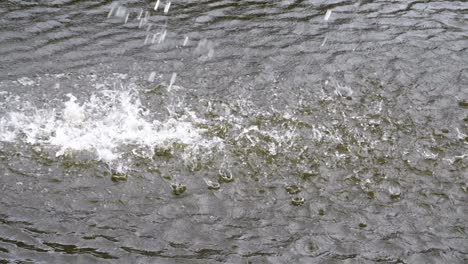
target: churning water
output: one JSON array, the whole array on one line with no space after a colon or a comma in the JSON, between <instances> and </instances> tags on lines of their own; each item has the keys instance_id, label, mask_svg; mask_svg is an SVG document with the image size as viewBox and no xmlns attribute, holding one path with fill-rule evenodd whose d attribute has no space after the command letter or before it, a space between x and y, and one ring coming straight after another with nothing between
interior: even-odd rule
<instances>
[{"instance_id":1,"label":"churning water","mask_svg":"<svg viewBox=\"0 0 468 264\"><path fill-rule=\"evenodd\" d=\"M462 1L185 1L73 1L6 1L0 2L0 236L0 263L466 263L468 259L468 173L468 51L468 4Z\"/></svg>"}]
</instances>

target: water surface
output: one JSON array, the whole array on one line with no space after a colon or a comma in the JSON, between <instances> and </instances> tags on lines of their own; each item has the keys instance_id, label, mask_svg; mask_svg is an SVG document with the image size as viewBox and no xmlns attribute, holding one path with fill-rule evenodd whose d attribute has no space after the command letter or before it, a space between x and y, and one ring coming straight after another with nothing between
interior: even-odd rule
<instances>
[{"instance_id":1,"label":"water surface","mask_svg":"<svg viewBox=\"0 0 468 264\"><path fill-rule=\"evenodd\" d=\"M161 1L155 11L156 1L7 1L0 2L0 263L467 263L468 255L467 216L468 101L467 4L463 1L172 1Z\"/></svg>"}]
</instances>

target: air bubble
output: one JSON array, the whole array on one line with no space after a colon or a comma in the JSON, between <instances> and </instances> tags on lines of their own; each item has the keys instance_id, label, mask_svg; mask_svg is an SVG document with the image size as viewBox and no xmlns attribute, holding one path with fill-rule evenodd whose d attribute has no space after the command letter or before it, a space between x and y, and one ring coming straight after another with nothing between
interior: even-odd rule
<instances>
[{"instance_id":1,"label":"air bubble","mask_svg":"<svg viewBox=\"0 0 468 264\"><path fill-rule=\"evenodd\" d=\"M303 197L295 197L291 199L291 204L295 206L300 206L304 204L305 200Z\"/></svg>"}]
</instances>

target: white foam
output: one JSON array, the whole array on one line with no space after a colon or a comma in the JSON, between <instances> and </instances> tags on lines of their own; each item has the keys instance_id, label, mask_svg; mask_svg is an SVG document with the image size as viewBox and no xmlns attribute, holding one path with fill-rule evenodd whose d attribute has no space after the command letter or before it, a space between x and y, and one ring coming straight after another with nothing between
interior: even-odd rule
<instances>
[{"instance_id":1,"label":"white foam","mask_svg":"<svg viewBox=\"0 0 468 264\"><path fill-rule=\"evenodd\" d=\"M31 86L35 84L35 82L31 79L27 77L23 77L21 78L20 78L16 81L19 81L17 82L24 86Z\"/></svg>"},{"instance_id":2,"label":"white foam","mask_svg":"<svg viewBox=\"0 0 468 264\"><path fill-rule=\"evenodd\" d=\"M63 109L39 109L29 106L30 110L10 113L0 119L0 140L10 142L21 139L30 144L50 145L57 148L56 156L64 155L69 151L88 151L95 154L99 160L109 163L120 158L122 154L129 151L125 146L137 147L154 149L155 146L170 144L175 142L187 145L206 145L200 134L200 130L194 127L190 116L179 117L161 121L157 120L148 120L149 112L143 110L142 105L135 92L109 90L105 90L91 96L86 102L79 103L77 98L71 94L68 95L69 99L64 104Z\"/></svg>"}]
</instances>

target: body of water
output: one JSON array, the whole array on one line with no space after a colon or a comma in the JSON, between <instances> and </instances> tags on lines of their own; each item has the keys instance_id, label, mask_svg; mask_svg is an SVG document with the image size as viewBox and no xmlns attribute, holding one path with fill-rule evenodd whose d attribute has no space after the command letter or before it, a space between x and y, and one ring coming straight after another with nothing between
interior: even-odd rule
<instances>
[{"instance_id":1,"label":"body of water","mask_svg":"<svg viewBox=\"0 0 468 264\"><path fill-rule=\"evenodd\" d=\"M286 0L154 1L2 0L0 6L0 263L466 263L468 259L468 50L468 4L464 1L354 1Z\"/></svg>"}]
</instances>

